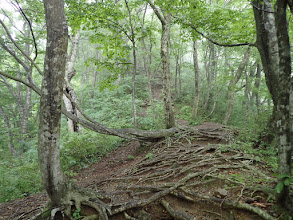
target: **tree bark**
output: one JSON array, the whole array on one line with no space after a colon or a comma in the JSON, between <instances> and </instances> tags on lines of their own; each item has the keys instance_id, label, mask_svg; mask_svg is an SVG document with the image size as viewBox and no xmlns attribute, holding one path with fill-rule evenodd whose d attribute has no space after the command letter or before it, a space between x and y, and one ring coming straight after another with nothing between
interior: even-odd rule
<instances>
[{"instance_id":1,"label":"tree bark","mask_svg":"<svg viewBox=\"0 0 293 220\"><path fill-rule=\"evenodd\" d=\"M61 112L62 97L63 91L66 59L68 39L68 30L65 17L64 6L64 0L45 0L44 3L47 32L47 38L46 53L44 65L44 73L41 92L40 107L39 138L38 149L39 161L43 184L48 194L53 206L58 206L66 194L68 185L66 178L62 171L60 161L60 134Z\"/></svg>"}]
</instances>

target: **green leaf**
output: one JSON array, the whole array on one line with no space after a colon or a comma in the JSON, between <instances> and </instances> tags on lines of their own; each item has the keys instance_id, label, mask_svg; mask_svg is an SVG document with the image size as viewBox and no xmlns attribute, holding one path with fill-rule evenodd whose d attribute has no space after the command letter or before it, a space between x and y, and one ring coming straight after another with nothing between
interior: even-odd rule
<instances>
[{"instance_id":1,"label":"green leaf","mask_svg":"<svg viewBox=\"0 0 293 220\"><path fill-rule=\"evenodd\" d=\"M276 187L275 189L277 193L281 193L284 187L284 183L283 182L279 182Z\"/></svg>"},{"instance_id":2,"label":"green leaf","mask_svg":"<svg viewBox=\"0 0 293 220\"><path fill-rule=\"evenodd\" d=\"M278 179L289 178L291 177L287 174L280 174L278 177Z\"/></svg>"},{"instance_id":3,"label":"green leaf","mask_svg":"<svg viewBox=\"0 0 293 220\"><path fill-rule=\"evenodd\" d=\"M286 178L284 181L284 185L287 186L289 186L292 180L290 178Z\"/></svg>"},{"instance_id":4,"label":"green leaf","mask_svg":"<svg viewBox=\"0 0 293 220\"><path fill-rule=\"evenodd\" d=\"M150 159L152 159L153 155L152 153L148 153L145 157L145 158Z\"/></svg>"}]
</instances>

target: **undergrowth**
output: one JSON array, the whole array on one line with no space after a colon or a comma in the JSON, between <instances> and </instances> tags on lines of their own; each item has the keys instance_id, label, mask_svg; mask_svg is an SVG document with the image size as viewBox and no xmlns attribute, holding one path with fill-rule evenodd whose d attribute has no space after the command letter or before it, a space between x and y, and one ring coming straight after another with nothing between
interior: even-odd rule
<instances>
[{"instance_id":1,"label":"undergrowth","mask_svg":"<svg viewBox=\"0 0 293 220\"><path fill-rule=\"evenodd\" d=\"M74 172L86 167L90 164L94 163L98 161L109 152L114 150L119 146L121 139L117 137L111 136L102 135L92 131L86 130L79 134L73 133L71 134L67 133L63 139L63 142L61 146L61 160L62 166L66 174L73 175L76 173Z\"/></svg>"},{"instance_id":2,"label":"undergrowth","mask_svg":"<svg viewBox=\"0 0 293 220\"><path fill-rule=\"evenodd\" d=\"M0 169L1 176L0 177L0 202L6 202L13 199L17 198L24 197L37 192L41 190L42 186L41 185L41 180L38 162L37 157L37 153L36 146L29 151L23 155L15 157L7 156L5 160L1 160Z\"/></svg>"}]
</instances>

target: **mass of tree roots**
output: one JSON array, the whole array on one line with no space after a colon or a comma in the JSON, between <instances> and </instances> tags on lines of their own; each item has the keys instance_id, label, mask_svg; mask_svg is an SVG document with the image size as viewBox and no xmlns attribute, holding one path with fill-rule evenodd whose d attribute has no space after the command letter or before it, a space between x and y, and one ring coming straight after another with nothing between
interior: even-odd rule
<instances>
[{"instance_id":1,"label":"mass of tree roots","mask_svg":"<svg viewBox=\"0 0 293 220\"><path fill-rule=\"evenodd\" d=\"M56 207L42 210L42 215L50 213L52 220L56 215L71 216L77 210L81 210L81 214L87 214L83 219L110 219L119 215L126 219L150 219L153 213L147 210L155 209L163 215L176 219L196 219L196 215L207 216L211 219L221 218L230 220L234 211L244 210L255 216L255 219L277 219L266 212L266 208L271 205L260 200L269 197L274 199L274 193L268 189L256 187L262 182L273 183L275 180L256 167L265 165L239 151L223 148L227 142L232 140L235 132L229 131L224 127L213 129L202 129L182 128L171 136L151 144L149 154L122 172L113 175L107 179L98 180L90 185L85 189L80 188L73 184L70 185L71 189L67 197L63 207Z\"/></svg>"}]
</instances>

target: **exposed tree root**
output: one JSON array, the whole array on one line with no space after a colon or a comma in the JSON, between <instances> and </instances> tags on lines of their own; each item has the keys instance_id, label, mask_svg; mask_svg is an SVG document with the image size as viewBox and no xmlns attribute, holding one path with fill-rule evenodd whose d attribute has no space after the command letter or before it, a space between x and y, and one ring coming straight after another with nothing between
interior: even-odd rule
<instances>
[{"instance_id":1,"label":"exposed tree root","mask_svg":"<svg viewBox=\"0 0 293 220\"><path fill-rule=\"evenodd\" d=\"M195 217L190 215L187 213L182 212L178 211L173 208L172 207L164 198L163 200L162 198L161 203L174 219L183 220L194 220L195 218Z\"/></svg>"}]
</instances>

